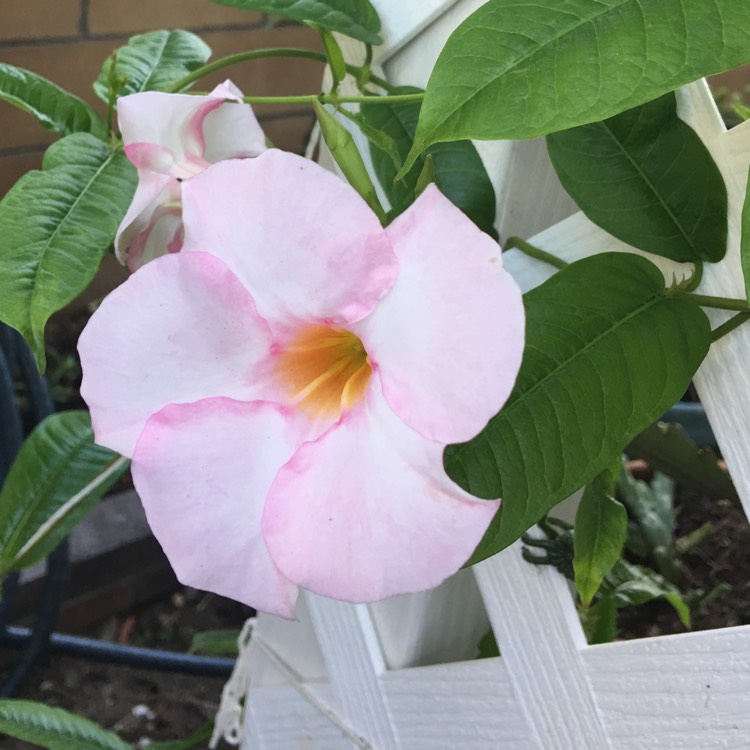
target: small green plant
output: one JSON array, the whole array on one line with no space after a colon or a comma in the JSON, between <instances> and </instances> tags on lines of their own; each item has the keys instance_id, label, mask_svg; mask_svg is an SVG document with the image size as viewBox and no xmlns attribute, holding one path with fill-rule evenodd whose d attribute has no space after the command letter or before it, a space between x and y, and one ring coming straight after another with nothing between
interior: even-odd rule
<instances>
[{"instance_id":1,"label":"small green plant","mask_svg":"<svg viewBox=\"0 0 750 750\"><path fill-rule=\"evenodd\" d=\"M551 565L576 584L579 596L578 609L590 643L610 642L617 635L617 610L662 598L671 605L686 628L691 628L691 611L706 607L729 590L728 584L719 584L709 592L685 586L684 557L693 552L711 533L714 527L708 522L686 536L675 536L675 479L714 498L737 497L732 482L711 452L697 447L680 426L657 423L636 438L634 452L648 455L653 464L671 473L655 472L650 483L635 478L625 463L601 475L585 488L574 526L552 517L545 518L537 525L541 533L524 534L524 558L534 564ZM482 655L493 655L484 638L482 642Z\"/></svg>"},{"instance_id":2,"label":"small green plant","mask_svg":"<svg viewBox=\"0 0 750 750\"><path fill-rule=\"evenodd\" d=\"M47 750L136 750L132 745L94 722L59 708L50 707L38 702L8 699L0 701L0 733L30 743ZM205 747L213 732L213 721L205 724L189 737L183 740L159 742L150 742L144 746L150 750L191 750L198 747Z\"/></svg>"}]
</instances>

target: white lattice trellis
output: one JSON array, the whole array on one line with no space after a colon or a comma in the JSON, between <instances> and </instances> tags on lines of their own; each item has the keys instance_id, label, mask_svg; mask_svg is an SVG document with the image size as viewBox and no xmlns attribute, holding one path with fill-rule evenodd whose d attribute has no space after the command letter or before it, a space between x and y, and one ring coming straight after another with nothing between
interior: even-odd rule
<instances>
[{"instance_id":1,"label":"white lattice trellis","mask_svg":"<svg viewBox=\"0 0 750 750\"><path fill-rule=\"evenodd\" d=\"M586 644L567 583L556 571L527 565L516 546L454 578L435 591L369 606L342 604L306 594L296 624L261 615L249 651L250 680L242 745L245 750L346 750L361 748L380 750L496 749L531 750L607 750L750 748L750 626L594 646ZM496 186L500 235L536 236L533 242L569 260L605 250L633 251L588 222L564 194L550 166L543 141L477 144ZM744 326L712 348L695 381L747 511L750 506L750 328ZM722 170L730 193L730 250L724 262L707 269L700 292L734 297L745 296L739 261L739 218L750 157L750 123L726 132L703 81L680 91L680 115L701 134ZM401 84L424 84L448 33L482 0L382 0L376 4L383 20L386 43L379 60L389 80ZM505 262L527 290L547 278L549 269L510 250ZM468 662L490 619L503 657ZM667 274L682 272L680 265L664 261L659 264Z\"/></svg>"}]
</instances>

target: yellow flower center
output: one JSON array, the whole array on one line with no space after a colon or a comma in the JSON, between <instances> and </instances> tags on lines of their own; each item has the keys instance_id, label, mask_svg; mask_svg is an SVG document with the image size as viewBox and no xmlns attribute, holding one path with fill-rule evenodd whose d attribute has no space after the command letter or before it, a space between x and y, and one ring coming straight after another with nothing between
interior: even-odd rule
<instances>
[{"instance_id":1,"label":"yellow flower center","mask_svg":"<svg viewBox=\"0 0 750 750\"><path fill-rule=\"evenodd\" d=\"M321 325L309 325L291 341L278 356L276 367L277 376L289 393L292 403L310 414L338 419L342 412L357 404L364 396L372 371L363 345L359 338L349 330Z\"/></svg>"}]
</instances>

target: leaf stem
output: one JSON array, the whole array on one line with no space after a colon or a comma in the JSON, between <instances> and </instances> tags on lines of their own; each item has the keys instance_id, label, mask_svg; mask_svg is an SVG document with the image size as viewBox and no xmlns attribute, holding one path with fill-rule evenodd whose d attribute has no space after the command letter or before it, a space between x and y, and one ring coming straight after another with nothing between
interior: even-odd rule
<instances>
[{"instance_id":1,"label":"leaf stem","mask_svg":"<svg viewBox=\"0 0 750 750\"><path fill-rule=\"evenodd\" d=\"M168 89L169 93L180 92L194 82L218 70L243 62L258 59L277 57L305 58L326 64L327 58L325 54L310 50L295 48L264 48L238 53L220 58L198 68L178 81ZM391 91L395 87L383 79L367 71L363 67L347 64L345 70L363 83L369 82L387 91Z\"/></svg>"},{"instance_id":2,"label":"leaf stem","mask_svg":"<svg viewBox=\"0 0 750 750\"><path fill-rule=\"evenodd\" d=\"M693 273L684 286L684 291L689 292L694 292L698 287L702 281L704 265L701 260L697 260L694 265L694 269Z\"/></svg>"},{"instance_id":3,"label":"leaf stem","mask_svg":"<svg viewBox=\"0 0 750 750\"><path fill-rule=\"evenodd\" d=\"M725 310L737 311L741 312L750 311L750 306L747 300L743 299L737 299L689 293L685 293L681 295L688 298L702 306Z\"/></svg>"},{"instance_id":4,"label":"leaf stem","mask_svg":"<svg viewBox=\"0 0 750 750\"><path fill-rule=\"evenodd\" d=\"M508 237L503 248L503 252L513 248L518 249L525 254L531 257L551 265L559 269L564 268L569 264L560 258L539 248L534 246L517 236Z\"/></svg>"},{"instance_id":5,"label":"leaf stem","mask_svg":"<svg viewBox=\"0 0 750 750\"><path fill-rule=\"evenodd\" d=\"M750 320L750 311L743 311L745 312L740 312L730 318L724 323L712 330L711 335L712 344L725 336L748 320Z\"/></svg>"}]
</instances>

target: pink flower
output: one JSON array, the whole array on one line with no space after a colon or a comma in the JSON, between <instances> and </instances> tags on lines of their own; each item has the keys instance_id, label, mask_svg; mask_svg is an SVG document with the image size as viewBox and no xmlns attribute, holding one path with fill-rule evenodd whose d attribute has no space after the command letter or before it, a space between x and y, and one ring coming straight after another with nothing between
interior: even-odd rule
<instances>
[{"instance_id":1,"label":"pink flower","mask_svg":"<svg viewBox=\"0 0 750 750\"><path fill-rule=\"evenodd\" d=\"M138 169L139 182L131 205L118 230L115 241L116 256L133 271L154 258L169 252L177 252L181 248L184 236L181 204L181 182L203 171L208 165L225 159L256 156L265 150L265 137L249 105L240 103L242 93L229 81L225 81L206 96L147 92L126 96L118 100L118 118L128 158Z\"/></svg>"},{"instance_id":2,"label":"pink flower","mask_svg":"<svg viewBox=\"0 0 750 750\"><path fill-rule=\"evenodd\" d=\"M111 294L92 317L79 342L84 372L82 392L91 409L97 441L133 458L133 477L153 529L182 582L238 599L265 611L292 618L298 585L336 599L360 602L431 588L458 570L474 550L498 507L498 501L476 500L447 479L441 460L445 444L473 437L507 400L519 368L523 346L524 317L520 289L504 269L497 244L481 232L432 185L414 205L385 230L352 188L314 163L273 149L254 160L220 162L184 184L185 251L156 259Z\"/></svg>"}]
</instances>

